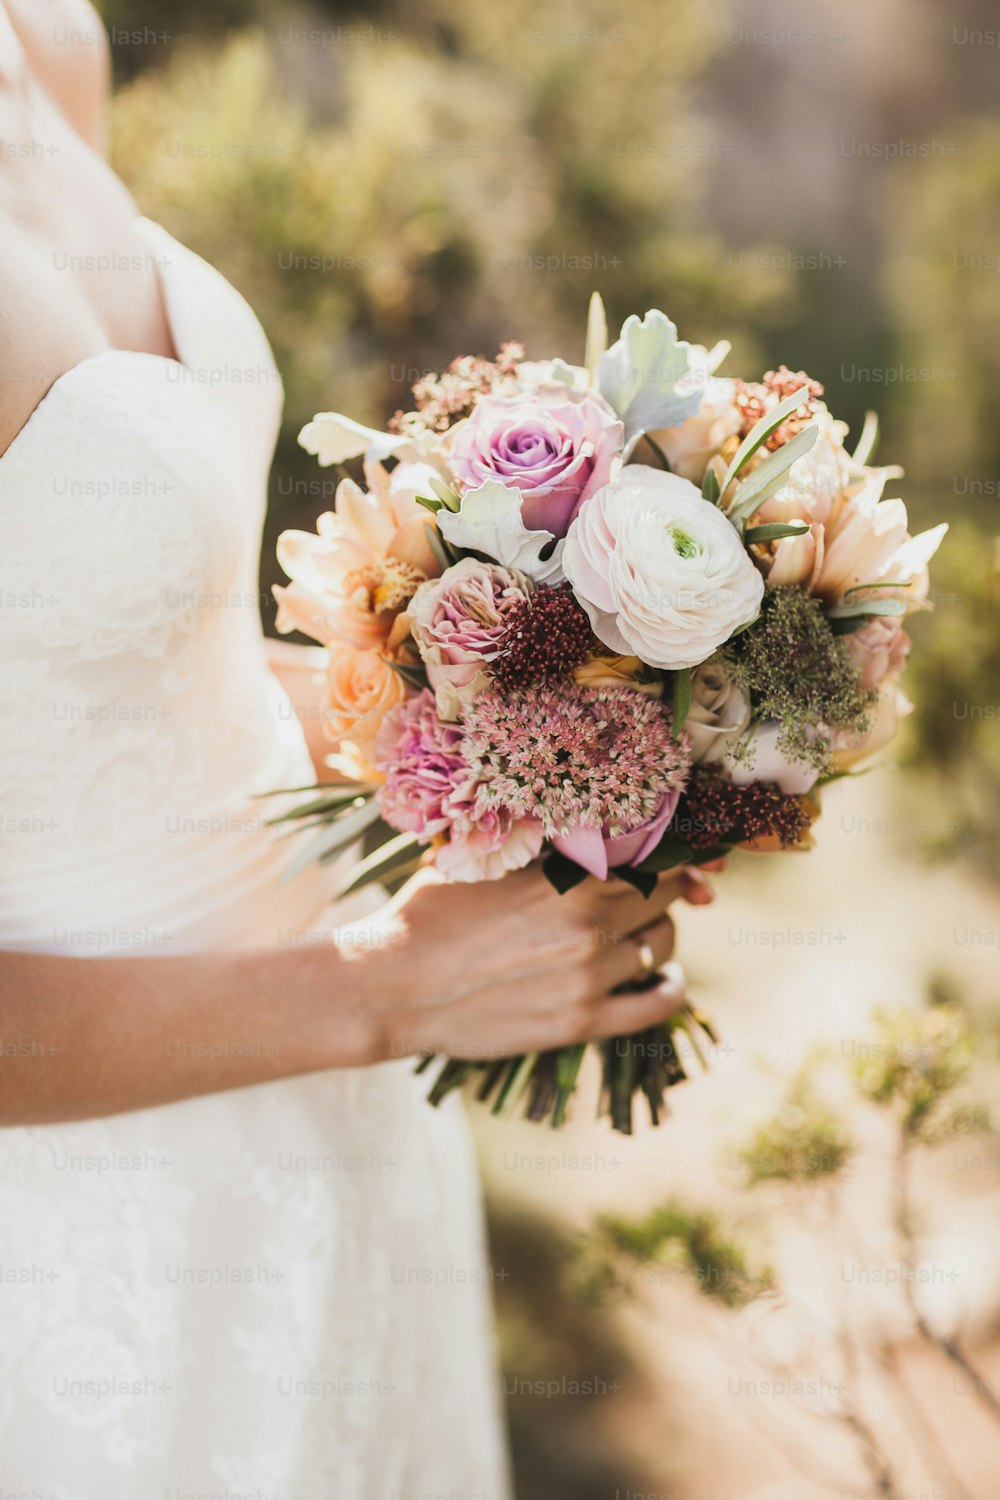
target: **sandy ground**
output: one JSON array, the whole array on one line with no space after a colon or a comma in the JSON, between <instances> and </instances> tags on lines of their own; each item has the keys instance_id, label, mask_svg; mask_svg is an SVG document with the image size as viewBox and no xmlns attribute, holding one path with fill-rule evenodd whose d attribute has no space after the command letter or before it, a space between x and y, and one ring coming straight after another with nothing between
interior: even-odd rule
<instances>
[{"instance_id":1,"label":"sandy ground","mask_svg":"<svg viewBox=\"0 0 1000 1500\"><path fill-rule=\"evenodd\" d=\"M732 1149L753 1122L774 1111L788 1076L818 1042L846 1063L870 1040L874 1006L921 1006L931 977L943 975L986 1023L997 1015L1000 894L953 867L928 866L916 851L922 837L943 831L933 809L905 812L888 802L900 782L889 772L829 787L813 853L804 856L740 856L720 881L714 907L680 911L679 948L693 993L711 1012L722 1034L708 1073L674 1091L671 1121L625 1141L593 1117L598 1079L592 1068L583 1079L570 1128L558 1134L528 1124L476 1119L491 1199L503 1209L531 1209L570 1231L584 1230L600 1211L638 1214L672 1197L720 1208L745 1227L777 1269L789 1302L734 1319L671 1277L643 1282L638 1297L622 1298L617 1313L636 1365L635 1390L592 1405L589 1416L661 1486L640 1494L620 1484L607 1500L817 1500L822 1494L857 1500L882 1494L859 1458L859 1438L838 1419L847 1401L857 1404L891 1458L898 1494L906 1500L987 1500L1000 1492L1000 1426L984 1413L966 1377L937 1352L913 1343L911 1323L892 1273L899 1263L889 1215L893 1144L887 1122L866 1112L856 1121L861 1143L844 1185L844 1203L827 1222L816 1196L747 1191ZM920 1233L921 1308L943 1332L960 1325L996 1395L1000 1389L1000 1148L995 1137L975 1137L941 1148L920 1165L915 1183ZM861 1368L844 1376L839 1338L844 1316L851 1319L864 1353ZM983 1044L983 1083L995 1083L993 1037ZM804 1370L812 1382L803 1392L781 1388ZM887 1357L900 1373L895 1383L884 1380Z\"/></svg>"}]
</instances>

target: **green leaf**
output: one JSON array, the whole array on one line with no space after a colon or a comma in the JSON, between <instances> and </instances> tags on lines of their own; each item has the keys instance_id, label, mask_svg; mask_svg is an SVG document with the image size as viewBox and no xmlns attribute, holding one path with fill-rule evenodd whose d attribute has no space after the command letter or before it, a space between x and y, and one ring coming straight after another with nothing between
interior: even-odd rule
<instances>
[{"instance_id":1,"label":"green leaf","mask_svg":"<svg viewBox=\"0 0 1000 1500\"><path fill-rule=\"evenodd\" d=\"M808 525L801 523L791 523L773 522L749 528L744 532L744 541L747 546L793 536L800 536L806 534L810 529Z\"/></svg>"},{"instance_id":2,"label":"green leaf","mask_svg":"<svg viewBox=\"0 0 1000 1500\"><path fill-rule=\"evenodd\" d=\"M410 833L403 833L385 842L358 863L338 889L337 894L339 898L376 880L381 879L422 857L424 847L416 836Z\"/></svg>"},{"instance_id":3,"label":"green leaf","mask_svg":"<svg viewBox=\"0 0 1000 1500\"><path fill-rule=\"evenodd\" d=\"M422 667L416 667L393 661L385 657L380 658L404 681L410 686L420 691L428 686L428 681L426 670Z\"/></svg>"},{"instance_id":4,"label":"green leaf","mask_svg":"<svg viewBox=\"0 0 1000 1500\"><path fill-rule=\"evenodd\" d=\"M702 485L702 497L711 504L718 504L721 490L718 476L714 468L709 468L706 472Z\"/></svg>"},{"instance_id":5,"label":"green leaf","mask_svg":"<svg viewBox=\"0 0 1000 1500\"><path fill-rule=\"evenodd\" d=\"M591 295L588 311L584 363L592 383L594 381L599 363L607 349L608 337L607 317L603 301L599 293L595 290Z\"/></svg>"},{"instance_id":6,"label":"green leaf","mask_svg":"<svg viewBox=\"0 0 1000 1500\"><path fill-rule=\"evenodd\" d=\"M808 398L808 391L805 386L793 393L757 422L740 445L730 464L721 487L723 494L748 460L773 431Z\"/></svg>"},{"instance_id":7,"label":"green leaf","mask_svg":"<svg viewBox=\"0 0 1000 1500\"><path fill-rule=\"evenodd\" d=\"M611 871L615 876L636 889L647 899L654 894L657 884L657 875L636 867L620 866Z\"/></svg>"},{"instance_id":8,"label":"green leaf","mask_svg":"<svg viewBox=\"0 0 1000 1500\"><path fill-rule=\"evenodd\" d=\"M588 877L588 872L580 866L556 850L552 850L542 862L542 872L559 894L565 894Z\"/></svg>"},{"instance_id":9,"label":"green leaf","mask_svg":"<svg viewBox=\"0 0 1000 1500\"><path fill-rule=\"evenodd\" d=\"M376 799L372 798L349 813L321 827L313 838L306 841L293 860L282 878L282 883L288 882L313 862L325 863L331 860L379 817L380 811Z\"/></svg>"},{"instance_id":10,"label":"green leaf","mask_svg":"<svg viewBox=\"0 0 1000 1500\"><path fill-rule=\"evenodd\" d=\"M427 523L426 528L429 544L439 565L444 572L457 561L458 555L433 524Z\"/></svg>"},{"instance_id":11,"label":"green leaf","mask_svg":"<svg viewBox=\"0 0 1000 1500\"><path fill-rule=\"evenodd\" d=\"M731 852L733 845L721 845L696 849L680 837L673 835L668 832L664 838L637 868L642 872L660 874L684 865L698 866L722 858Z\"/></svg>"},{"instance_id":12,"label":"green leaf","mask_svg":"<svg viewBox=\"0 0 1000 1500\"><path fill-rule=\"evenodd\" d=\"M734 501L725 510L728 519L736 526L745 522L785 480L788 471L794 462L810 450L816 442L819 430L814 424L803 429L764 460L738 487ZM723 495L728 486L723 485Z\"/></svg>"},{"instance_id":13,"label":"green leaf","mask_svg":"<svg viewBox=\"0 0 1000 1500\"><path fill-rule=\"evenodd\" d=\"M676 736L681 731L690 711L692 699L692 671L688 667L677 671L674 676L673 689L673 732Z\"/></svg>"},{"instance_id":14,"label":"green leaf","mask_svg":"<svg viewBox=\"0 0 1000 1500\"><path fill-rule=\"evenodd\" d=\"M436 498L420 495L414 495L414 501L436 515L438 511L444 508L444 502Z\"/></svg>"},{"instance_id":15,"label":"green leaf","mask_svg":"<svg viewBox=\"0 0 1000 1500\"><path fill-rule=\"evenodd\" d=\"M851 619L859 617L876 616L898 617L905 614L907 607L904 601L891 598L855 602L848 604L842 603L832 607L826 612L830 621Z\"/></svg>"},{"instance_id":16,"label":"green leaf","mask_svg":"<svg viewBox=\"0 0 1000 1500\"><path fill-rule=\"evenodd\" d=\"M288 822L310 818L323 814L333 815L353 803L359 803L365 799L366 793L355 787L346 788L344 795L340 796L318 798L298 805L283 814L266 820L266 826L275 826ZM324 821L332 821L331 817L327 817Z\"/></svg>"},{"instance_id":17,"label":"green leaf","mask_svg":"<svg viewBox=\"0 0 1000 1500\"><path fill-rule=\"evenodd\" d=\"M672 472L670 463L666 455L658 444L648 432L643 432L642 439L653 452L657 458L662 468L667 472Z\"/></svg>"},{"instance_id":18,"label":"green leaf","mask_svg":"<svg viewBox=\"0 0 1000 1500\"><path fill-rule=\"evenodd\" d=\"M348 798L374 791L375 787L365 783L356 782L347 783L338 781L327 783L316 783L288 788L280 788L255 795L259 799L280 796L289 796L300 792L323 791L328 791L332 797L339 792L343 792L344 796Z\"/></svg>"},{"instance_id":19,"label":"green leaf","mask_svg":"<svg viewBox=\"0 0 1000 1500\"><path fill-rule=\"evenodd\" d=\"M596 383L598 390L624 422L626 442L642 431L676 426L699 409L704 381L691 380L691 345L678 339L676 326L659 310L650 310L642 320L632 314L623 324L620 337L599 360ZM686 381L686 389L677 388Z\"/></svg>"},{"instance_id":20,"label":"green leaf","mask_svg":"<svg viewBox=\"0 0 1000 1500\"><path fill-rule=\"evenodd\" d=\"M429 481L436 497L440 502L442 507L456 513L460 509L461 499L458 491L445 483L442 479L431 477Z\"/></svg>"},{"instance_id":21,"label":"green leaf","mask_svg":"<svg viewBox=\"0 0 1000 1500\"><path fill-rule=\"evenodd\" d=\"M843 598L847 599L856 594L869 592L890 587L895 588L908 588L912 586L911 580L881 580L875 583L870 583L853 586L845 592Z\"/></svg>"},{"instance_id":22,"label":"green leaf","mask_svg":"<svg viewBox=\"0 0 1000 1500\"><path fill-rule=\"evenodd\" d=\"M632 462L642 462L637 460L633 457L643 442L651 449L658 461L658 465L666 472L672 472L671 466L664 452L647 431L641 430L634 435L624 448L622 456L623 465L627 465Z\"/></svg>"}]
</instances>

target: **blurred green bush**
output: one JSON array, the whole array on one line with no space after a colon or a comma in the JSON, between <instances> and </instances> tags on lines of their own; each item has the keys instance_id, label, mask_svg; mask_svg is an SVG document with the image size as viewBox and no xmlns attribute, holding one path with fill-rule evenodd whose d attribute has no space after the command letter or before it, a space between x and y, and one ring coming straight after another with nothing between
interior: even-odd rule
<instances>
[{"instance_id":1,"label":"blurred green bush","mask_svg":"<svg viewBox=\"0 0 1000 1500\"><path fill-rule=\"evenodd\" d=\"M968 851L982 868L1000 875L1000 728L996 715L996 508L1000 492L1000 429L993 414L1000 360L1000 122L960 115L960 92L940 103L953 111L955 154L897 164L879 201L881 248L871 260L869 289L875 324L857 359L930 374L864 388L837 380L835 360L859 290L849 281L745 269L755 247L730 255L711 193L712 67L725 43L726 7L661 6L654 0L629 0L612 11L598 0L555 0L541 12L528 0L492 7L421 0L367 6L188 0L106 0L102 13L117 28L114 160L144 209L217 265L259 310L287 385L286 417L273 475L262 579L265 599L278 575L272 545L279 528L310 523L333 502L334 480L296 447L296 433L316 409L340 409L376 425L405 403L414 377L462 352L492 353L504 337L522 337L531 356L580 355L587 298L600 289L612 318L662 305L691 339L735 338L727 370L763 369L793 348L855 423L865 403L881 407L888 439L880 456L907 468L901 492L919 525L962 515L933 568L937 613L918 623L909 686L918 709L908 729L913 761L954 814L955 836L936 852ZM763 258L782 249L780 196L759 211Z\"/></svg>"},{"instance_id":2,"label":"blurred green bush","mask_svg":"<svg viewBox=\"0 0 1000 1500\"><path fill-rule=\"evenodd\" d=\"M260 311L286 382L287 416L272 483L271 528L308 522L332 499L332 487L294 444L299 427L318 409L339 409L378 423L406 402L413 379L462 352L492 353L500 338L518 335L536 358L557 351L580 357L587 300L596 286L614 318L662 304L690 336L712 340L724 330L751 328L791 287L787 278L752 279L725 264L721 241L704 226L696 155L644 155L651 110L694 146L698 136L683 94L711 47L711 30L696 12L629 6L630 33L604 46L577 39L607 31L604 7L557 5L540 17L526 0L495 9L449 7L426 0L369 42L337 47L294 42L301 30L292 20L219 38L185 37L119 92L114 117L114 161L146 211L220 267ZM265 582L276 577L265 546Z\"/></svg>"}]
</instances>

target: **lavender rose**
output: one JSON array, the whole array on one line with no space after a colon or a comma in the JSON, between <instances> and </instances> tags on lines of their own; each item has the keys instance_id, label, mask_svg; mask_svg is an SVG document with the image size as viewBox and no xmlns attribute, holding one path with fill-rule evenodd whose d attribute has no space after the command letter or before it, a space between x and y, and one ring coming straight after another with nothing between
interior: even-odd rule
<instances>
[{"instance_id":1,"label":"lavender rose","mask_svg":"<svg viewBox=\"0 0 1000 1500\"><path fill-rule=\"evenodd\" d=\"M581 503L610 479L614 459L623 451L624 427L609 404L593 390L579 390L560 384L547 384L524 396L481 396L470 417L452 427L444 441L447 460L459 484L471 489L494 479L522 493L522 521L528 530L547 531L557 538L563 538Z\"/></svg>"},{"instance_id":2,"label":"lavender rose","mask_svg":"<svg viewBox=\"0 0 1000 1500\"><path fill-rule=\"evenodd\" d=\"M441 577L417 588L407 612L410 629L427 669L428 680L436 692L438 713L446 720L459 718L463 704L471 701L487 683L486 663L495 659L510 610L526 598L531 585L519 571L473 558L464 558L446 570Z\"/></svg>"}]
</instances>

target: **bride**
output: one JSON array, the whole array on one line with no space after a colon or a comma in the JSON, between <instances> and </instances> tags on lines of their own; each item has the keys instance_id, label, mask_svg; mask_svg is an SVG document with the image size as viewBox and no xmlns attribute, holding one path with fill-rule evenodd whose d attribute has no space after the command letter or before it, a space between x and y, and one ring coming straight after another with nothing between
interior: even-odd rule
<instances>
[{"instance_id":1,"label":"bride","mask_svg":"<svg viewBox=\"0 0 1000 1500\"><path fill-rule=\"evenodd\" d=\"M258 551L268 469L281 411L280 383L260 324L216 271L142 217L103 159L108 67L101 25L86 0L0 0L0 278L0 569L0 849L0 1491L81 1500L142 1500L155 1494L370 1500L438 1492L498 1499L508 1494L477 1186L460 1105L431 1110L409 1056L442 1045L458 1055L517 1053L654 1025L680 1003L674 990L613 997L610 991L671 951L670 899L710 900L700 876L665 879L657 903L594 881L558 899L535 869L485 887L417 883L379 921L358 919L347 946L340 914L330 914L331 876L317 868L282 884L287 857L263 826L255 793L323 775L302 731L313 692L308 657L267 647L256 610Z\"/></svg>"}]
</instances>

